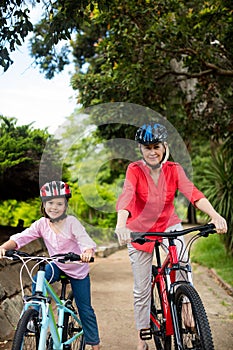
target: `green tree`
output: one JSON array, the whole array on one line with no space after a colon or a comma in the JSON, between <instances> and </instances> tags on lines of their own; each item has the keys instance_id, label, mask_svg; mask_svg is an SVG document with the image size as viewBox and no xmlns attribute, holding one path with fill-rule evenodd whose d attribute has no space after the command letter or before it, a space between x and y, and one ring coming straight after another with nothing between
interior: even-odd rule
<instances>
[{"instance_id":1,"label":"green tree","mask_svg":"<svg viewBox=\"0 0 233 350\"><path fill-rule=\"evenodd\" d=\"M41 201L37 195L37 198L31 199L24 202L14 199L10 199L1 201L0 210L0 225L7 226L11 226L15 227L19 224L19 220L22 220L23 227L29 227L33 222L41 217L40 205Z\"/></svg>"},{"instance_id":2,"label":"green tree","mask_svg":"<svg viewBox=\"0 0 233 350\"><path fill-rule=\"evenodd\" d=\"M0 115L0 186L1 200L8 199L15 199L20 201L38 197L40 184L50 180L63 177L66 178L68 173L65 166L60 164L60 154L57 140L50 136L47 130L33 129L32 124L20 126L16 125L17 120L14 118L8 118ZM63 174L60 169L64 170Z\"/></svg>"},{"instance_id":3,"label":"green tree","mask_svg":"<svg viewBox=\"0 0 233 350\"><path fill-rule=\"evenodd\" d=\"M80 25L86 16L86 12L88 13L93 10L96 5L100 8L107 6L108 0L83 0L79 1L61 0L54 1L44 0L3 0L0 4L0 64L3 68L5 72L13 62L11 58L11 53L21 46L25 39L31 32L35 31L39 42L42 34L43 38L43 43L37 45L40 55L36 57L38 63L42 65L43 69L49 69L53 70L53 75L56 70L55 66L58 66L58 71L62 69L67 62L67 48L64 48L57 52L55 47L60 42L64 40L70 40L72 31L80 29ZM31 20L31 12L34 7L42 9L41 22L42 24L38 24L36 29ZM49 60L53 63L48 64Z\"/></svg>"},{"instance_id":4,"label":"green tree","mask_svg":"<svg viewBox=\"0 0 233 350\"><path fill-rule=\"evenodd\" d=\"M222 143L232 132L233 57L232 47L229 39L233 32L232 10L231 1L214 1L202 2L169 0L164 2L144 1L123 1L114 0L108 10L101 13L95 12L91 19L91 23L87 24L72 43L76 66L76 73L72 79L73 88L78 90L79 96L78 102L87 107L105 103L121 101L135 103L141 106L149 107L153 110L160 112L175 126L182 136L190 152L193 150L192 143L195 139L204 145L208 142ZM117 137L119 125L110 125L106 122L98 131L104 137ZM95 53L90 57L90 45Z\"/></svg>"},{"instance_id":5,"label":"green tree","mask_svg":"<svg viewBox=\"0 0 233 350\"><path fill-rule=\"evenodd\" d=\"M229 253L233 256L233 219L232 215L233 199L233 185L232 178L233 166L233 162L232 151L233 141L232 137L228 137L225 143L220 146L214 148L212 156L209 161L207 166L203 167L202 174L198 175L205 178L204 182L200 180L201 187L211 202L218 212L226 218L228 225L228 232L222 238Z\"/></svg>"},{"instance_id":6,"label":"green tree","mask_svg":"<svg viewBox=\"0 0 233 350\"><path fill-rule=\"evenodd\" d=\"M91 19L91 23L87 23L72 42L77 71L72 80L73 87L78 90L79 102L85 107L101 103L120 101L125 101L152 108L165 116L177 127L184 137L188 140L187 134L196 137L200 131L208 138L210 134L218 138L223 137L228 129L229 121L232 114L232 106L231 99L233 86L232 82L233 72L232 48L230 44L229 37L233 30L231 9L230 2L222 1L197 2L168 0L163 2L146 1L123 1L115 0L110 5L108 11L101 12L95 11ZM84 64L87 68L83 70Z\"/></svg>"}]
</instances>

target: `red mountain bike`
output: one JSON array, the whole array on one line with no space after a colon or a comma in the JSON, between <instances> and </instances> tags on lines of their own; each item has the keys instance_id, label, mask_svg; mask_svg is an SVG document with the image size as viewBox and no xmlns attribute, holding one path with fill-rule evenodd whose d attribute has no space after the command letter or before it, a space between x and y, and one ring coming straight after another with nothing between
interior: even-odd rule
<instances>
[{"instance_id":1,"label":"red mountain bike","mask_svg":"<svg viewBox=\"0 0 233 350\"><path fill-rule=\"evenodd\" d=\"M140 334L143 340L154 339L155 347L158 350L169 350L173 349L178 350L190 349L201 350L214 350L212 336L207 316L201 299L194 287L192 281L191 267L189 261L191 247L194 241L200 237L207 237L210 233L217 233L213 224L202 225L180 231L169 232L151 232L143 233L137 232L131 233L132 241L142 244L146 242L155 242L155 253L157 261L157 265L152 265L152 278L151 311L150 316L151 324L150 329L142 330ZM186 235L192 232L196 232L188 241L185 248L183 244L178 258L176 243L180 236ZM168 239L168 254L162 263L161 254L161 248L163 244L160 237ZM183 277L176 281L176 276L177 270ZM188 257L184 262L185 251Z\"/></svg>"}]
</instances>

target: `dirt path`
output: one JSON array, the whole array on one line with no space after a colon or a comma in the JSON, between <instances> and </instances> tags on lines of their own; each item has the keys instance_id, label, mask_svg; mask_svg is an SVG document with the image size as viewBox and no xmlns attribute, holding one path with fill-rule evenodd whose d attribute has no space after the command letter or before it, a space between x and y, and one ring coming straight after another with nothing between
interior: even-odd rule
<instances>
[{"instance_id":1,"label":"dirt path","mask_svg":"<svg viewBox=\"0 0 233 350\"><path fill-rule=\"evenodd\" d=\"M101 350L136 350L136 333L134 324L133 303L132 293L133 283L131 270L126 248L113 254L106 258L96 258L95 263L91 267L92 293L92 303L96 312L99 325L101 341ZM209 275L205 268L197 266L193 266L194 283L201 296L207 312L212 330L215 346L215 350L229 350L233 349L233 298L229 296L223 288L219 286L215 279ZM0 345L0 349L10 350L10 343ZM150 349L154 349L151 342Z\"/></svg>"},{"instance_id":2,"label":"dirt path","mask_svg":"<svg viewBox=\"0 0 233 350\"><path fill-rule=\"evenodd\" d=\"M133 304L132 291L133 284L130 264L128 259L127 250L124 249L115 253L104 259L97 259L91 270L93 302L98 319L102 346L100 350L136 350L136 332L134 326ZM193 266L194 283L203 301L210 322L215 346L215 350L229 350L233 349L233 298L227 294L225 290L211 277L205 268L197 266ZM151 345L151 349L155 348Z\"/></svg>"}]
</instances>

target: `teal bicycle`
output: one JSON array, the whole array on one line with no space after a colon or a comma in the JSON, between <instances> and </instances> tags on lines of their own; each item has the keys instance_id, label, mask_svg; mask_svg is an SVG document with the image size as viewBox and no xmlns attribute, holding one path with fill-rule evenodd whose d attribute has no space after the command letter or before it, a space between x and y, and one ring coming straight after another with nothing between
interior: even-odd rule
<instances>
[{"instance_id":1,"label":"teal bicycle","mask_svg":"<svg viewBox=\"0 0 233 350\"><path fill-rule=\"evenodd\" d=\"M57 294L54 289L45 278L45 266L53 261L57 261L65 263L76 263L81 260L80 256L74 253L60 254L52 257L36 256L31 256L24 252L12 250L13 251L7 251L5 257L12 260L21 262L22 266L20 272L20 279L23 301L23 308L15 333L12 346L12 350L62 350L66 349L77 350L85 350L85 341L81 322L73 298L73 294L71 290L67 288L70 279L65 275L60 276L61 285L60 298ZM35 295L25 295L23 285L23 272L25 269L33 282L33 272L37 270L36 292Z\"/></svg>"}]
</instances>

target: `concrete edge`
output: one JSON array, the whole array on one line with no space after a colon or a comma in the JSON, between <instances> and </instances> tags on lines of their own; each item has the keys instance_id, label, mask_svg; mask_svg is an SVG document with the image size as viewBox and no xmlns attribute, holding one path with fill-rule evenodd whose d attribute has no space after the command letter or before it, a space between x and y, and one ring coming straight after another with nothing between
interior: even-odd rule
<instances>
[{"instance_id":1,"label":"concrete edge","mask_svg":"<svg viewBox=\"0 0 233 350\"><path fill-rule=\"evenodd\" d=\"M98 257L103 258L107 257L117 251L123 249L127 248L126 247L125 245L123 246L121 246L117 243L112 243L112 244L104 246L98 246L95 255Z\"/></svg>"},{"instance_id":2,"label":"concrete edge","mask_svg":"<svg viewBox=\"0 0 233 350\"><path fill-rule=\"evenodd\" d=\"M208 271L212 278L214 278L217 282L227 293L229 295L232 297L233 297L233 288L220 277L214 269L208 269Z\"/></svg>"}]
</instances>

